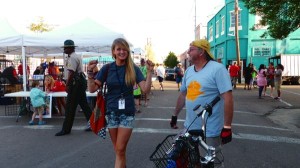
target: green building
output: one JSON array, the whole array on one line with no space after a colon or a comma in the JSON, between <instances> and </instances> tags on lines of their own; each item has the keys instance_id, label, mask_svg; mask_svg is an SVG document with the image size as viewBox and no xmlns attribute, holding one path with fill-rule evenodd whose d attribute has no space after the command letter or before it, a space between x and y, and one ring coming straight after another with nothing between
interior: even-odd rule
<instances>
[{"instance_id":1,"label":"green building","mask_svg":"<svg viewBox=\"0 0 300 168\"><path fill-rule=\"evenodd\" d=\"M254 64L257 69L260 64L265 64L267 67L268 65L269 58L283 54L296 54L300 55L300 29L290 34L289 37L283 40L277 40L271 37L263 38L260 37L266 29L265 27L260 27L256 26L254 30L250 30L255 24L259 23L260 17L249 13L249 11L244 5L243 1L239 1L238 29L240 50L240 59L242 63L240 65L244 67L250 63ZM236 48L235 31L235 0L225 0L225 6L218 11L214 16L207 24L207 39L210 43L211 47L211 51L215 56L217 60L225 65L229 65L233 63L232 62L237 60Z\"/></svg>"}]
</instances>

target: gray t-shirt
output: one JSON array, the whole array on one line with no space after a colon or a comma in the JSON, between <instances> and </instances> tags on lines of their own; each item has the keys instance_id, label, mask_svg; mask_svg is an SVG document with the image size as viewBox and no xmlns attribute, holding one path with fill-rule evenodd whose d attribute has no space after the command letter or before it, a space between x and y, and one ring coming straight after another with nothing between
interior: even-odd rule
<instances>
[{"instance_id":1,"label":"gray t-shirt","mask_svg":"<svg viewBox=\"0 0 300 168\"><path fill-rule=\"evenodd\" d=\"M67 70L71 70L77 73L79 73L83 72L82 61L82 59L80 55L78 55L74 52L70 55L71 56L67 58L66 64Z\"/></svg>"},{"instance_id":2,"label":"gray t-shirt","mask_svg":"<svg viewBox=\"0 0 300 168\"><path fill-rule=\"evenodd\" d=\"M282 79L282 70L281 69L277 69L275 72L274 78L274 82L280 82Z\"/></svg>"},{"instance_id":3,"label":"gray t-shirt","mask_svg":"<svg viewBox=\"0 0 300 168\"><path fill-rule=\"evenodd\" d=\"M134 115L135 109L134 99L133 92L133 86L127 86L125 82L125 65L123 66L117 66L115 62L114 62L109 65L109 69L106 80L107 84L106 106L106 114L109 114L109 112L113 111L119 114L123 113L127 115ZM102 84L104 82L104 78L106 71L108 67L108 64L105 64L100 70L96 77L96 80L100 80ZM138 83L145 79L143 75L138 66L134 66L136 77L136 83ZM119 100L122 96L121 96L123 92L123 98L125 99L125 109L123 110L118 109L118 104Z\"/></svg>"}]
</instances>

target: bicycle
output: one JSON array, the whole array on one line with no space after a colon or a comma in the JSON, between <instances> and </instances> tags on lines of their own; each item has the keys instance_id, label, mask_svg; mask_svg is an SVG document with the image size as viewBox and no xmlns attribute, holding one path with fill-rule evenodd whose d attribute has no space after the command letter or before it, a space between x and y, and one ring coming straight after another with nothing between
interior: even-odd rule
<instances>
[{"instance_id":1,"label":"bicycle","mask_svg":"<svg viewBox=\"0 0 300 168\"><path fill-rule=\"evenodd\" d=\"M155 151L151 154L150 159L154 163L157 168L196 168L213 168L216 161L216 153L221 150L206 144L206 122L207 118L211 116L212 112L212 107L221 99L218 95L212 102L204 106L198 105L192 110L198 114L195 118L185 131L184 134L174 135L169 135L156 147ZM201 130L189 130L190 127L195 121L200 115L202 119L202 125ZM201 157L199 146L206 151L206 155Z\"/></svg>"}]
</instances>

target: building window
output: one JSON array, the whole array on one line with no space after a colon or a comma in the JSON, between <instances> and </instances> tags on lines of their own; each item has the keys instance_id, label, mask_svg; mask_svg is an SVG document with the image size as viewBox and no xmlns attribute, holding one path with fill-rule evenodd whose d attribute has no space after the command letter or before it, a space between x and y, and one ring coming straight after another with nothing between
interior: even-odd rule
<instances>
[{"instance_id":1,"label":"building window","mask_svg":"<svg viewBox=\"0 0 300 168\"><path fill-rule=\"evenodd\" d=\"M209 42L213 41L213 28L212 25L209 29Z\"/></svg>"},{"instance_id":2,"label":"building window","mask_svg":"<svg viewBox=\"0 0 300 168\"><path fill-rule=\"evenodd\" d=\"M223 47L221 47L217 49L217 57L218 59L222 59L223 58L223 54L224 52Z\"/></svg>"},{"instance_id":3,"label":"building window","mask_svg":"<svg viewBox=\"0 0 300 168\"><path fill-rule=\"evenodd\" d=\"M271 47L255 47L253 50L253 56L259 56L270 57L271 55Z\"/></svg>"},{"instance_id":4,"label":"building window","mask_svg":"<svg viewBox=\"0 0 300 168\"><path fill-rule=\"evenodd\" d=\"M220 37L219 36L219 30L220 24L219 26L219 21L217 21L216 24L216 38Z\"/></svg>"},{"instance_id":5,"label":"building window","mask_svg":"<svg viewBox=\"0 0 300 168\"><path fill-rule=\"evenodd\" d=\"M221 27L222 25L221 30L221 35L223 35L225 30L225 19L224 15L221 19L222 23L220 24L222 24Z\"/></svg>"},{"instance_id":6,"label":"building window","mask_svg":"<svg viewBox=\"0 0 300 168\"><path fill-rule=\"evenodd\" d=\"M236 21L235 17L235 13L236 12L232 11L230 13L230 24L229 31L234 31L235 29L235 21ZM238 30L241 30L242 29L241 22L241 11L239 8L238 17Z\"/></svg>"}]
</instances>

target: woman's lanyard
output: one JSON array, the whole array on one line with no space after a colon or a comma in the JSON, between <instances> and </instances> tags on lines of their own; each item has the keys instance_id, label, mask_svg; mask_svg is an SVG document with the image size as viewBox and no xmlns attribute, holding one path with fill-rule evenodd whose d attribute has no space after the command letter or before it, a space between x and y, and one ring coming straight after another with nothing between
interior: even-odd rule
<instances>
[{"instance_id":1,"label":"woman's lanyard","mask_svg":"<svg viewBox=\"0 0 300 168\"><path fill-rule=\"evenodd\" d=\"M116 73L118 81L120 86L121 92L121 96L118 102L118 109L125 109L125 105L124 92L123 88L125 85L125 72L123 77L124 81L123 79L124 82L122 83L119 76L118 71L118 67L116 64Z\"/></svg>"}]
</instances>

